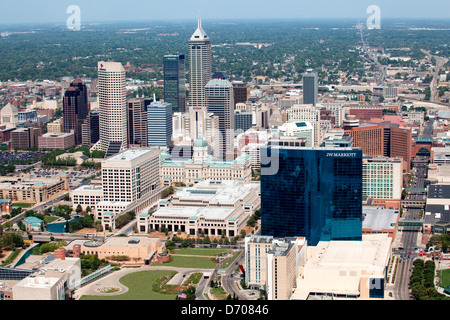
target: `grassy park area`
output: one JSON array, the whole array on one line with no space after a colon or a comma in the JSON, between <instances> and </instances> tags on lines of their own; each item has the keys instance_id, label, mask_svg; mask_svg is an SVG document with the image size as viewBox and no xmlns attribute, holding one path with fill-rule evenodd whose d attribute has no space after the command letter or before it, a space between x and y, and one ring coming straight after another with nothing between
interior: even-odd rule
<instances>
[{"instance_id":1,"label":"grassy park area","mask_svg":"<svg viewBox=\"0 0 450 320\"><path fill-rule=\"evenodd\" d=\"M450 269L444 269L446 270L442 270L442 273L441 286L445 288L446 287L450 285ZM440 276L440 271L436 271L438 272L438 276Z\"/></svg>"},{"instance_id":2,"label":"grassy park area","mask_svg":"<svg viewBox=\"0 0 450 320\"><path fill-rule=\"evenodd\" d=\"M200 257L192 256L194 257L184 256L171 256L171 261L163 263L155 263L151 265L156 267L161 266L166 266L186 268L211 269L215 269L217 262L213 260L213 257Z\"/></svg>"},{"instance_id":3,"label":"grassy park area","mask_svg":"<svg viewBox=\"0 0 450 320\"><path fill-rule=\"evenodd\" d=\"M13 203L12 205L13 207L28 208L34 205L36 203Z\"/></svg>"},{"instance_id":4,"label":"grassy park area","mask_svg":"<svg viewBox=\"0 0 450 320\"><path fill-rule=\"evenodd\" d=\"M230 253L233 251L229 249L204 248L182 248L180 249L174 249L173 254L180 255L195 255L200 256L215 257L222 254L226 253Z\"/></svg>"},{"instance_id":5,"label":"grassy park area","mask_svg":"<svg viewBox=\"0 0 450 320\"><path fill-rule=\"evenodd\" d=\"M173 277L178 272L163 270L152 270L150 271L143 271L131 273L123 276L119 281L129 289L128 291L123 294L106 296L88 295L82 296L79 300L175 300L177 293L169 288L164 287L162 279L167 280Z\"/></svg>"}]
</instances>

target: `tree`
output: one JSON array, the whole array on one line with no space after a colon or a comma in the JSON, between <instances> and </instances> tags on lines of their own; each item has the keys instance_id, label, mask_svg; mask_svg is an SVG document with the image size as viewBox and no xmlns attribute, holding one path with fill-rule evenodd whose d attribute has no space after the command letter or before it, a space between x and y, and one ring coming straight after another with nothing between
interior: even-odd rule
<instances>
[{"instance_id":1,"label":"tree","mask_svg":"<svg viewBox=\"0 0 450 320\"><path fill-rule=\"evenodd\" d=\"M76 207L76 211L79 215L83 210L80 204L78 204L78 206Z\"/></svg>"}]
</instances>

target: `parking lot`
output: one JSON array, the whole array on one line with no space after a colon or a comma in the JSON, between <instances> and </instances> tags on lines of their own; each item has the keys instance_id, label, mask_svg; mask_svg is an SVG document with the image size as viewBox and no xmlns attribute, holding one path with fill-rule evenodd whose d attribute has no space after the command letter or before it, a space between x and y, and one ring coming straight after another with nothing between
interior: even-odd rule
<instances>
[{"instance_id":1,"label":"parking lot","mask_svg":"<svg viewBox=\"0 0 450 320\"><path fill-rule=\"evenodd\" d=\"M94 175L100 171L100 170L89 169L81 170L68 169L68 170L57 169L53 169L49 168L47 169L41 168L39 169L32 169L26 173L22 173L21 176L26 177L30 179L35 178L49 178L58 179L61 174L66 173L70 175L70 180L71 184L77 184L81 183L83 179Z\"/></svg>"},{"instance_id":2,"label":"parking lot","mask_svg":"<svg viewBox=\"0 0 450 320\"><path fill-rule=\"evenodd\" d=\"M35 159L36 159L43 154L42 152L34 151L0 151L0 164L20 164L33 163Z\"/></svg>"}]
</instances>

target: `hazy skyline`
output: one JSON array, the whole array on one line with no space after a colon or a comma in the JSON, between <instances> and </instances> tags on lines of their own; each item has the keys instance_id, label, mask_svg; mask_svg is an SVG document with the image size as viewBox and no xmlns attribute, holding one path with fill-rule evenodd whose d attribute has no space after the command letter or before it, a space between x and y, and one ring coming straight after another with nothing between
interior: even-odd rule
<instances>
[{"instance_id":1,"label":"hazy skyline","mask_svg":"<svg viewBox=\"0 0 450 320\"><path fill-rule=\"evenodd\" d=\"M380 6L382 19L449 19L450 1L446 0L405 0L344 0L340 1L328 0L283 0L279 1L259 0L229 0L225 1L209 0L191 0L187 1L179 0L166 1L158 0L143 1L131 0L127 1L119 0L44 0L38 1L24 0L19 2L11 1L0 12L0 24L49 23L64 24L69 16L66 12L68 5L78 5L81 10L81 23L99 22L140 21L163 20L182 20L191 19L196 20L201 10L201 18L206 20L215 19L305 19L310 18L339 19L348 18L365 20L371 15L365 12L370 5Z\"/></svg>"}]
</instances>

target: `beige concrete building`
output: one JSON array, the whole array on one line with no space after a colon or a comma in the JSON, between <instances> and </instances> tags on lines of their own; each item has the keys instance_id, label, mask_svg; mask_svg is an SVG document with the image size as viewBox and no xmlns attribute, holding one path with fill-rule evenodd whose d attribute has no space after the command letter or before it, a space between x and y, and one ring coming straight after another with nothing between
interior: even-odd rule
<instances>
[{"instance_id":1,"label":"beige concrete building","mask_svg":"<svg viewBox=\"0 0 450 320\"><path fill-rule=\"evenodd\" d=\"M128 147L127 126L126 82L126 73L121 63L115 62L98 61L98 86L99 124L99 140L92 148L95 150L101 150L107 152L109 149L112 154Z\"/></svg>"},{"instance_id":2,"label":"beige concrete building","mask_svg":"<svg viewBox=\"0 0 450 320\"><path fill-rule=\"evenodd\" d=\"M7 199L11 199L13 202L18 201L33 203L38 203L46 201L55 197L69 190L70 177L66 174L62 174L59 179L52 179L48 178L42 179L26 179L11 177L0 177L0 198Z\"/></svg>"},{"instance_id":3,"label":"beige concrete building","mask_svg":"<svg viewBox=\"0 0 450 320\"><path fill-rule=\"evenodd\" d=\"M12 300L66 300L66 288L73 288L81 278L81 263L79 258L73 258L67 257L51 259L47 259L49 256L30 256L24 264L20 266L21 269L36 270L34 273L15 283L12 287Z\"/></svg>"},{"instance_id":4,"label":"beige concrete building","mask_svg":"<svg viewBox=\"0 0 450 320\"><path fill-rule=\"evenodd\" d=\"M38 149L54 149L65 150L75 145L75 135L73 131L69 133L47 133L42 135L38 137Z\"/></svg>"},{"instance_id":5,"label":"beige concrete building","mask_svg":"<svg viewBox=\"0 0 450 320\"><path fill-rule=\"evenodd\" d=\"M184 188L174 194L170 200L161 200L159 204L159 209L150 215L146 212L141 212L138 216L138 228L139 232L146 233L153 229L158 231L163 225L170 231L176 232L179 230L191 236L221 236L223 232L227 237L236 237L245 226L248 219L260 206L259 184L255 183L246 183L229 180L219 181L207 180L198 183L192 187Z\"/></svg>"},{"instance_id":6,"label":"beige concrete building","mask_svg":"<svg viewBox=\"0 0 450 320\"><path fill-rule=\"evenodd\" d=\"M290 300L294 286L295 288L299 267L306 262L307 240L303 237L275 238L271 236L262 236L250 235L245 238L245 283L251 288L266 290L268 300Z\"/></svg>"},{"instance_id":7,"label":"beige concrete building","mask_svg":"<svg viewBox=\"0 0 450 320\"><path fill-rule=\"evenodd\" d=\"M13 105L9 103L7 105L3 107L0 111L0 124L5 125L9 128L15 128L18 123L18 108Z\"/></svg>"},{"instance_id":8,"label":"beige concrete building","mask_svg":"<svg viewBox=\"0 0 450 320\"><path fill-rule=\"evenodd\" d=\"M159 157L159 150L151 148L132 148L124 151L114 156L108 158L102 161L102 165L101 184L92 184L80 187L70 191L73 209L80 205L84 210L89 206L92 210L95 219L101 220L104 230L115 230L115 221L118 216L130 211L138 212L153 204L156 205L160 197L161 192L158 161Z\"/></svg>"},{"instance_id":9,"label":"beige concrete building","mask_svg":"<svg viewBox=\"0 0 450 320\"><path fill-rule=\"evenodd\" d=\"M291 122L295 123L302 122L308 122L312 125L313 129L313 137L314 141L313 146L320 146L322 142L323 138L323 130L321 130L320 119L320 108L312 105L295 105L287 110L287 122L291 123Z\"/></svg>"},{"instance_id":10,"label":"beige concrete building","mask_svg":"<svg viewBox=\"0 0 450 320\"><path fill-rule=\"evenodd\" d=\"M384 284L387 277L386 271L391 257L392 249L392 240L387 233L362 235L362 241L321 241L314 247L308 247L306 263L300 267L295 291L290 299L295 300L312 300L330 296L334 299L384 299Z\"/></svg>"},{"instance_id":11,"label":"beige concrete building","mask_svg":"<svg viewBox=\"0 0 450 320\"><path fill-rule=\"evenodd\" d=\"M78 189L73 189L69 191L69 196L72 201L72 205L74 210L80 205L84 211L89 206L94 212L97 204L102 201L103 194L103 190L101 185L89 184L91 185L84 185L77 188Z\"/></svg>"},{"instance_id":12,"label":"beige concrete building","mask_svg":"<svg viewBox=\"0 0 450 320\"><path fill-rule=\"evenodd\" d=\"M47 133L63 133L64 131L63 117L50 123L47 123Z\"/></svg>"},{"instance_id":13,"label":"beige concrete building","mask_svg":"<svg viewBox=\"0 0 450 320\"><path fill-rule=\"evenodd\" d=\"M403 186L403 162L402 158L389 158L380 156L378 157L363 157L362 173L363 180L362 195L374 199L393 199L400 200Z\"/></svg>"},{"instance_id":14,"label":"beige concrete building","mask_svg":"<svg viewBox=\"0 0 450 320\"><path fill-rule=\"evenodd\" d=\"M153 238L145 236L134 236L132 237L110 237L104 242L105 243L87 240L76 240L65 246L65 249L74 252L79 252L83 254L97 255L99 259L114 260L114 257L120 256L124 256L128 257L130 262L147 263L151 262L152 258L161 253L165 250L165 246L161 239L155 237Z\"/></svg>"},{"instance_id":15,"label":"beige concrete building","mask_svg":"<svg viewBox=\"0 0 450 320\"><path fill-rule=\"evenodd\" d=\"M160 170L164 185L171 185L178 182L187 185L191 185L203 180L230 180L251 181L251 167L250 158L247 154L243 154L232 161L228 161L216 160L207 154L207 145L205 139L195 139L193 150L194 155L192 159L172 159L168 153L163 152L160 157Z\"/></svg>"}]
</instances>

